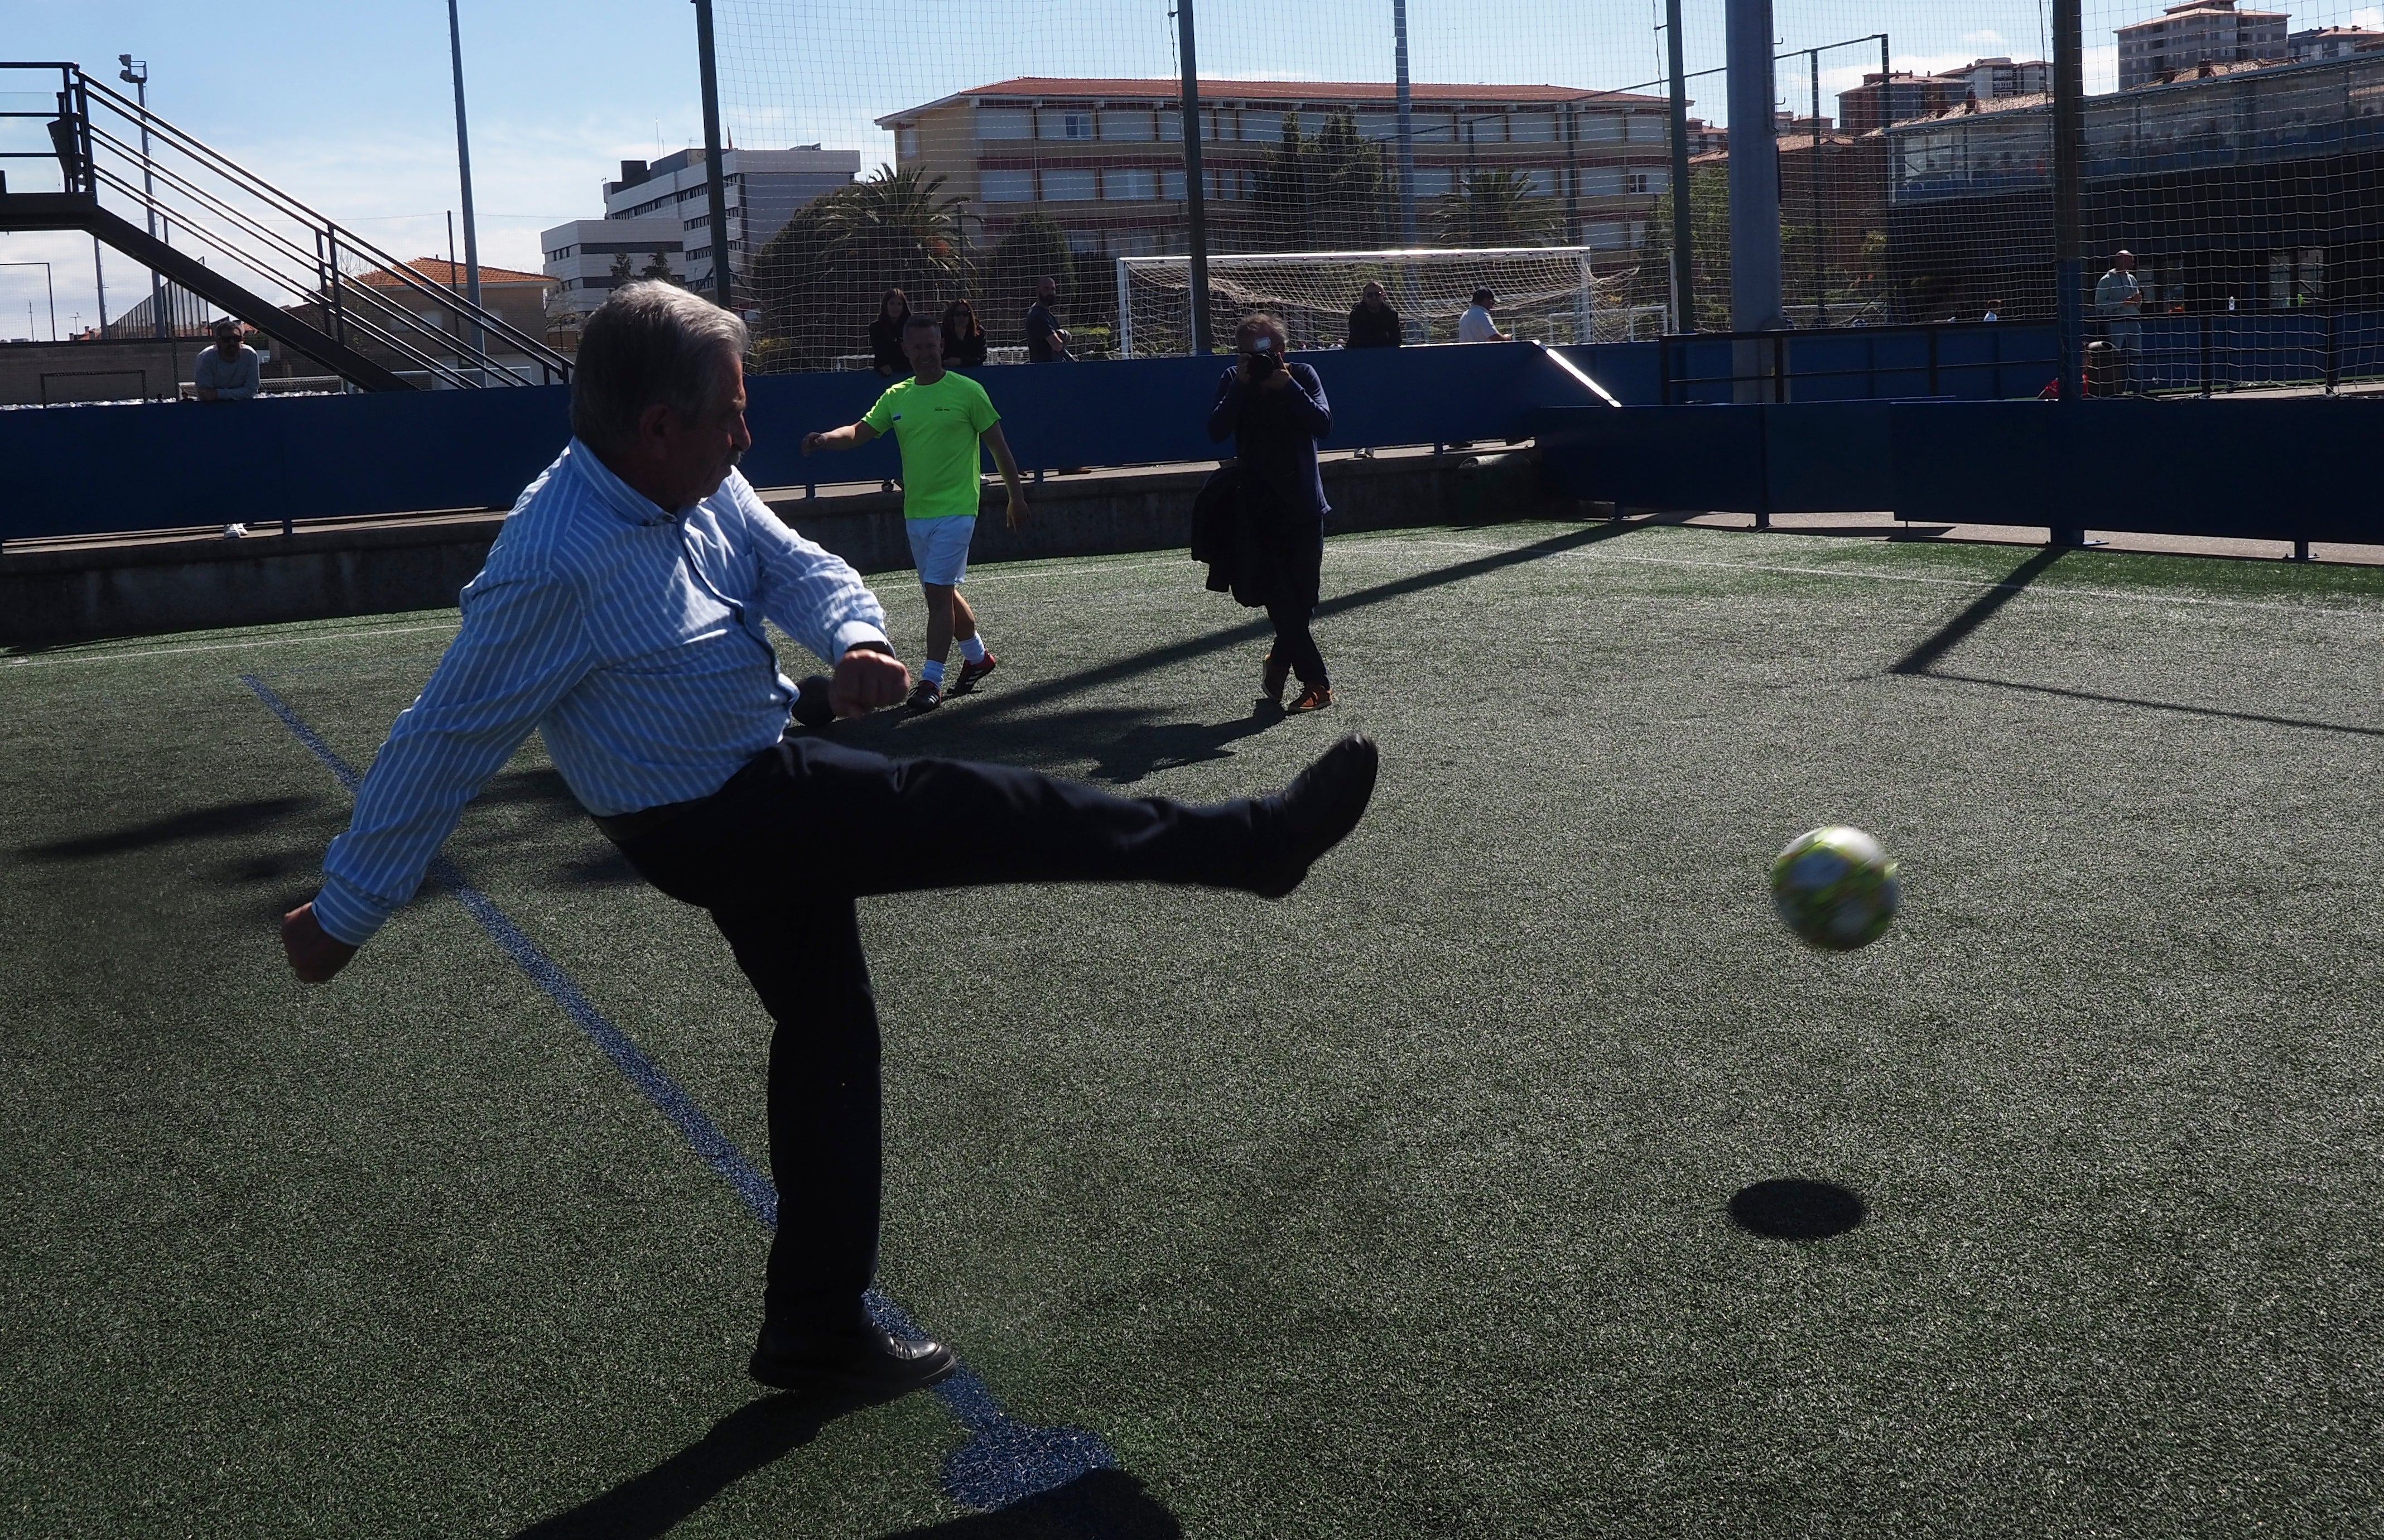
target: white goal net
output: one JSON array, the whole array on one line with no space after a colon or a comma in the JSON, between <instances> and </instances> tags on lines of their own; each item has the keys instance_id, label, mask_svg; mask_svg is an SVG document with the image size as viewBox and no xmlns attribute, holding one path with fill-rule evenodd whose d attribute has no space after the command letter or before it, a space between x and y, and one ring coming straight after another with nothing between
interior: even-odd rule
<instances>
[{"instance_id":1,"label":"white goal net","mask_svg":"<svg viewBox=\"0 0 2384 1540\"><path fill-rule=\"evenodd\" d=\"M1283 318L1294 349L1336 347L1346 340L1349 314L1366 282L1380 282L1399 317L1406 343L1456 342L1458 322L1479 287L1496 294L1494 315L1502 331L1551 343L1624 340L1633 333L1633 317L1620 304L1633 274L1627 268L1596 274L1585 246L1476 249L1423 248L1361 252L1211 255L1207 261L1214 346L1228 349L1239 316L1266 310ZM1123 357L1191 353L1190 258L1185 255L1117 258L1118 353Z\"/></svg>"}]
</instances>

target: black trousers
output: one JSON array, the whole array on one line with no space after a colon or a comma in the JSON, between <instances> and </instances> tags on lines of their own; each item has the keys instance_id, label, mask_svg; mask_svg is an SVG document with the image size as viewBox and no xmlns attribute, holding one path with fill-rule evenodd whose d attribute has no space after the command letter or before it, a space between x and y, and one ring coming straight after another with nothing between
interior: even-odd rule
<instances>
[{"instance_id":1,"label":"black trousers","mask_svg":"<svg viewBox=\"0 0 2384 1540\"><path fill-rule=\"evenodd\" d=\"M722 791L654 826L615 839L630 864L666 895L707 910L776 1024L768 1062L768 1124L779 1220L768 1263L765 1313L800 1330L839 1330L862 1320L861 1298L875 1277L880 1211L880 1051L878 1024L854 905L858 896L1027 881L1144 881L1230 888L1251 886L1280 842L1268 804L1248 801L1200 808L1157 799L1127 800L1029 770L942 760L899 761L807 737L784 740Z\"/></svg>"},{"instance_id":2,"label":"black trousers","mask_svg":"<svg viewBox=\"0 0 2384 1540\"><path fill-rule=\"evenodd\" d=\"M1276 633L1273 655L1292 669L1303 685L1329 688L1330 682L1325 664L1310 629L1314 604L1295 600L1289 602L1270 601L1265 609Z\"/></svg>"}]
</instances>

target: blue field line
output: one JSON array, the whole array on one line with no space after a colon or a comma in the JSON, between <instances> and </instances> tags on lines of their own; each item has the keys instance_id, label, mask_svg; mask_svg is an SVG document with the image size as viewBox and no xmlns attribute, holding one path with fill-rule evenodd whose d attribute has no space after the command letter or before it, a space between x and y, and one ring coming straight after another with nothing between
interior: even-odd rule
<instances>
[{"instance_id":1,"label":"blue field line","mask_svg":"<svg viewBox=\"0 0 2384 1540\"><path fill-rule=\"evenodd\" d=\"M607 1020L564 969L548 958L487 895L472 886L442 854L434 858L427 875L456 897L472 917L668 1120L704 1163L726 1180L763 1224L776 1230L778 1199L773 1182L754 1166L706 1114L629 1037ZM964 1505L991 1511L1066 1484L1093 1471L1115 1467L1115 1455L1097 1434L1074 1428L1037 1426L1009 1416L981 1377L964 1363L931 1390L973 1437L945 1460L942 1474L947 1494ZM363 778L268 686L253 674L240 679L333 775L353 798ZM900 1304L873 1288L864 1302L880 1328L913 1341L927 1335Z\"/></svg>"}]
</instances>

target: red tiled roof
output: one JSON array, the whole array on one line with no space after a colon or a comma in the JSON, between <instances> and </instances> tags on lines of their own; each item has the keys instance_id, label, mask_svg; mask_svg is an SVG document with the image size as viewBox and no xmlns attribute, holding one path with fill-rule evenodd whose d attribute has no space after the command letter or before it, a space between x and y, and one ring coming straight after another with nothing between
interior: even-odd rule
<instances>
[{"instance_id":1,"label":"red tiled roof","mask_svg":"<svg viewBox=\"0 0 2384 1540\"><path fill-rule=\"evenodd\" d=\"M466 285L466 268L462 265L437 257L421 257L407 261L404 266L421 278L443 287L451 286L460 292ZM482 264L479 270L482 284L512 282L551 282L546 275L511 269ZM396 287L403 281L387 269L378 269L357 276L354 281L379 287Z\"/></svg>"},{"instance_id":2,"label":"red tiled roof","mask_svg":"<svg viewBox=\"0 0 2384 1540\"><path fill-rule=\"evenodd\" d=\"M994 97L1177 99L1181 81L1172 79L1021 77L967 90L876 119L881 127L956 100ZM1349 82L1203 78L1199 83L1204 100L1394 104L1397 86L1389 81ZM1522 85L1414 83L1410 89L1411 100L1419 105L1472 103L1516 105L1576 103L1600 97L1620 105L1663 105L1663 97L1544 84Z\"/></svg>"}]
</instances>

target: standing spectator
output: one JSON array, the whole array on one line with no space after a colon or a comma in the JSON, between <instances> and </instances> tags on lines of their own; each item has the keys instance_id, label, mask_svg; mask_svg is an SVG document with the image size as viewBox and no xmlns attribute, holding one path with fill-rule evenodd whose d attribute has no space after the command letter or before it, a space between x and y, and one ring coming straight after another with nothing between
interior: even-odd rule
<instances>
[{"instance_id":1,"label":"standing spectator","mask_svg":"<svg viewBox=\"0 0 2384 1540\"><path fill-rule=\"evenodd\" d=\"M1058 296L1056 280L1049 276L1037 279L1036 300L1027 312L1025 322L1026 342L1029 363L1049 363L1072 361L1068 348L1069 333L1058 326L1051 308Z\"/></svg>"},{"instance_id":2,"label":"standing spectator","mask_svg":"<svg viewBox=\"0 0 2384 1540\"><path fill-rule=\"evenodd\" d=\"M1982 317L1983 322L1998 322L2000 318L2000 311L2004 306L2004 301L1991 301Z\"/></svg>"},{"instance_id":3,"label":"standing spectator","mask_svg":"<svg viewBox=\"0 0 2384 1540\"><path fill-rule=\"evenodd\" d=\"M1363 286L1360 298L1350 313L1347 346L1351 349L1372 347L1399 347L1402 342L1399 315L1390 304L1381 283L1370 281Z\"/></svg>"},{"instance_id":4,"label":"standing spectator","mask_svg":"<svg viewBox=\"0 0 2384 1540\"><path fill-rule=\"evenodd\" d=\"M905 292L900 288L888 288L882 298L880 315L870 323L869 335L875 373L882 378L891 378L902 373L907 367L902 339L903 329L912 314Z\"/></svg>"},{"instance_id":5,"label":"standing spectator","mask_svg":"<svg viewBox=\"0 0 2384 1540\"><path fill-rule=\"evenodd\" d=\"M984 366L987 356L987 337L970 302L963 298L956 298L948 304L942 314L940 328L942 362L947 368Z\"/></svg>"},{"instance_id":6,"label":"standing spectator","mask_svg":"<svg viewBox=\"0 0 2384 1540\"><path fill-rule=\"evenodd\" d=\"M994 670L998 660L987 650L971 607L960 592L981 497L980 442L990 451L1008 488L1007 525L1013 533L1023 528L1027 512L1016 464L983 386L942 366L940 329L935 320L921 315L909 320L903 339L913 377L890 387L862 419L840 428L806 435L802 453L855 449L889 431L896 435L901 462L906 530L928 610L926 655L907 702L914 712L933 710L943 702L942 679L950 646L957 638L964 659L953 693L967 692Z\"/></svg>"},{"instance_id":7,"label":"standing spectator","mask_svg":"<svg viewBox=\"0 0 2384 1540\"><path fill-rule=\"evenodd\" d=\"M1304 689L1288 711L1310 713L1334 703L1328 674L1310 627L1320 595L1323 522L1328 510L1318 467L1317 441L1331 432L1331 411L1322 382L1310 366L1285 362L1286 333L1279 318L1257 312L1242 318L1236 332L1236 362L1221 379L1207 427L1211 441L1235 438L1241 501L1235 592L1263 603L1277 636L1261 667L1264 697L1279 708L1289 677L1296 672Z\"/></svg>"},{"instance_id":8,"label":"standing spectator","mask_svg":"<svg viewBox=\"0 0 2384 1540\"><path fill-rule=\"evenodd\" d=\"M1459 341L1465 343L1507 342L1512 338L1498 329L1490 312L1496 297L1491 289L1483 286L1473 292L1471 305L1463 313L1459 325Z\"/></svg>"},{"instance_id":9,"label":"standing spectator","mask_svg":"<svg viewBox=\"0 0 2384 1540\"><path fill-rule=\"evenodd\" d=\"M260 355L243 342L242 325L236 318L223 317L213 323L214 344L202 350L194 362L192 385L196 398L201 402L248 401L259 394L261 379ZM246 537L244 523L227 523L222 535L229 540Z\"/></svg>"},{"instance_id":10,"label":"standing spectator","mask_svg":"<svg viewBox=\"0 0 2384 1540\"><path fill-rule=\"evenodd\" d=\"M2099 279L2094 292L2096 313L2105 322L2107 341L2117 354L2125 387L2131 393L2142 394L2142 288L2132 272L2132 253L2123 250L2116 254L2112 268Z\"/></svg>"}]
</instances>

